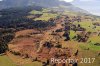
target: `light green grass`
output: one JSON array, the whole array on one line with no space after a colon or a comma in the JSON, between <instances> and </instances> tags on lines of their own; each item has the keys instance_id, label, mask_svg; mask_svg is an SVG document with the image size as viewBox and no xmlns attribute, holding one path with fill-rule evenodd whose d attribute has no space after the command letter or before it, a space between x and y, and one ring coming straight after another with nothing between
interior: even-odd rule
<instances>
[{"instance_id":1,"label":"light green grass","mask_svg":"<svg viewBox=\"0 0 100 66\"><path fill-rule=\"evenodd\" d=\"M81 26L82 27L86 29L87 31L94 32L98 30L100 28L94 29L93 28L94 26L91 21L84 21L80 22L74 22L73 24L77 25L80 24Z\"/></svg>"},{"instance_id":2,"label":"light green grass","mask_svg":"<svg viewBox=\"0 0 100 66\"><path fill-rule=\"evenodd\" d=\"M38 61L31 63L23 65L24 66L42 66L42 63L40 62L36 62Z\"/></svg>"},{"instance_id":3,"label":"light green grass","mask_svg":"<svg viewBox=\"0 0 100 66\"><path fill-rule=\"evenodd\" d=\"M100 46L95 46L92 44L80 43L80 46L78 46L82 49L80 50L81 56L81 58L95 58L95 61L92 63L79 63L79 65L77 66L99 66L100 64L99 60L100 62L100 57L98 55L98 51L100 51ZM87 49L88 49L89 47L89 50L84 50Z\"/></svg>"},{"instance_id":4,"label":"light green grass","mask_svg":"<svg viewBox=\"0 0 100 66\"><path fill-rule=\"evenodd\" d=\"M42 20L47 21L51 18L54 18L58 16L57 14L48 13L49 10L47 9L43 9L43 11L39 11L33 10L30 12L28 13L33 14L44 14L40 17L33 20Z\"/></svg>"},{"instance_id":5,"label":"light green grass","mask_svg":"<svg viewBox=\"0 0 100 66\"><path fill-rule=\"evenodd\" d=\"M10 58L5 55L4 56L0 56L0 66L18 66L15 64L14 63L11 59L10 61ZM23 66L42 66L42 63L40 62L36 62L38 61L34 62L22 65Z\"/></svg>"},{"instance_id":6,"label":"light green grass","mask_svg":"<svg viewBox=\"0 0 100 66\"><path fill-rule=\"evenodd\" d=\"M48 9L43 8L42 11L43 13L47 13L47 12L51 11L48 7Z\"/></svg>"},{"instance_id":7,"label":"light green grass","mask_svg":"<svg viewBox=\"0 0 100 66\"><path fill-rule=\"evenodd\" d=\"M0 56L0 66L16 66L5 54L4 56Z\"/></svg>"},{"instance_id":8,"label":"light green grass","mask_svg":"<svg viewBox=\"0 0 100 66\"><path fill-rule=\"evenodd\" d=\"M32 14L42 14L42 12L40 11L33 10L29 13Z\"/></svg>"},{"instance_id":9,"label":"light green grass","mask_svg":"<svg viewBox=\"0 0 100 66\"><path fill-rule=\"evenodd\" d=\"M96 30L99 31L100 31L100 26L96 26Z\"/></svg>"},{"instance_id":10,"label":"light green grass","mask_svg":"<svg viewBox=\"0 0 100 66\"><path fill-rule=\"evenodd\" d=\"M93 36L89 38L88 43L90 40L92 44L96 43L100 43L100 36Z\"/></svg>"},{"instance_id":11,"label":"light green grass","mask_svg":"<svg viewBox=\"0 0 100 66\"><path fill-rule=\"evenodd\" d=\"M97 46L93 44L85 43L80 43L79 47L84 50L85 49L89 48L90 50L95 51L100 51L100 46Z\"/></svg>"},{"instance_id":12,"label":"light green grass","mask_svg":"<svg viewBox=\"0 0 100 66\"><path fill-rule=\"evenodd\" d=\"M65 15L74 16L77 16L77 13L69 11L66 11L61 14Z\"/></svg>"},{"instance_id":13,"label":"light green grass","mask_svg":"<svg viewBox=\"0 0 100 66\"><path fill-rule=\"evenodd\" d=\"M35 19L36 20L42 20L47 21L51 18L53 18L57 17L57 14L47 13L42 13L44 14L40 17Z\"/></svg>"},{"instance_id":14,"label":"light green grass","mask_svg":"<svg viewBox=\"0 0 100 66\"><path fill-rule=\"evenodd\" d=\"M76 34L75 31L71 30L70 31L70 36L71 40Z\"/></svg>"}]
</instances>

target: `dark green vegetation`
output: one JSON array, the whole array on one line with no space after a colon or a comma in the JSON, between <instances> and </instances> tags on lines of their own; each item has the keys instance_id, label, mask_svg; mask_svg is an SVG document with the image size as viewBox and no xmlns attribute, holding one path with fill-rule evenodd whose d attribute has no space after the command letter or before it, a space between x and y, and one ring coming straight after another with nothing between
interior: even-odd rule
<instances>
[{"instance_id":1,"label":"dark green vegetation","mask_svg":"<svg viewBox=\"0 0 100 66\"><path fill-rule=\"evenodd\" d=\"M2 15L0 18L0 28L13 28L17 30L26 29L39 28L43 28L51 26L52 26L56 25L51 21L47 22L39 20L35 20L34 22L33 18L27 18L28 15L31 15L29 12L33 10L33 9L38 11L42 11L42 7L37 6L31 7L32 6L29 7L17 8L5 9L0 11L0 15ZM32 15L36 17L42 16L40 15L36 14L38 15Z\"/></svg>"},{"instance_id":2,"label":"dark green vegetation","mask_svg":"<svg viewBox=\"0 0 100 66\"><path fill-rule=\"evenodd\" d=\"M8 47L8 42L10 42L14 37L14 31L11 29L0 29L0 54L5 52L10 49Z\"/></svg>"},{"instance_id":3,"label":"dark green vegetation","mask_svg":"<svg viewBox=\"0 0 100 66\"><path fill-rule=\"evenodd\" d=\"M4 9L0 11L0 16L1 14L0 21L0 29L1 27L0 32L0 53L2 53L6 51L7 49L8 51L8 44L7 46L8 42L9 42L14 38L14 34L16 31L28 29L34 29L32 28L37 29L42 29L40 30L47 28L48 27L55 26L55 23L52 21L48 21L36 20L32 20L35 18L28 18L26 17L32 15L29 13L33 10L40 11L42 11L42 7L37 6L31 7L32 6L28 7L24 7L16 8ZM37 18L43 14L39 15L41 14L33 14L33 16L35 16Z\"/></svg>"},{"instance_id":4,"label":"dark green vegetation","mask_svg":"<svg viewBox=\"0 0 100 66\"><path fill-rule=\"evenodd\" d=\"M14 8L4 9L0 11L0 16L1 14L0 21L0 29L1 27L0 32L0 53L2 53L9 49L7 43L8 45L8 41L9 42L14 38L14 34L16 31L28 29L34 29L32 28L37 29L42 29L40 30L47 28L48 27L55 26L55 24L52 20L50 21L37 20L33 20L34 18L27 18L27 16L33 15L29 12L33 11L31 10L40 11L40 12L43 11L42 7L38 6L33 6L35 7L31 6L33 7L29 6L31 7L22 7ZM33 14L34 17L35 15L35 18L41 17L40 16L43 14Z\"/></svg>"}]
</instances>

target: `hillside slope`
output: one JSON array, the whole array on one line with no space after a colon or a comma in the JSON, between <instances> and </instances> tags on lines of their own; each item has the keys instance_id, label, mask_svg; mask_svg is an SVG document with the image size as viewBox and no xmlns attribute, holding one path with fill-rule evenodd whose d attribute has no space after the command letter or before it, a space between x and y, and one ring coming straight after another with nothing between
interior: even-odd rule
<instances>
[{"instance_id":1,"label":"hillside slope","mask_svg":"<svg viewBox=\"0 0 100 66\"><path fill-rule=\"evenodd\" d=\"M29 6L36 5L49 8L56 7L65 6L62 8L60 8L61 10L64 9L76 12L79 12L88 13L88 12L84 10L77 7L76 7L70 3L64 1L54 0L4 0L0 2L0 9L2 9L14 7L18 7Z\"/></svg>"}]
</instances>

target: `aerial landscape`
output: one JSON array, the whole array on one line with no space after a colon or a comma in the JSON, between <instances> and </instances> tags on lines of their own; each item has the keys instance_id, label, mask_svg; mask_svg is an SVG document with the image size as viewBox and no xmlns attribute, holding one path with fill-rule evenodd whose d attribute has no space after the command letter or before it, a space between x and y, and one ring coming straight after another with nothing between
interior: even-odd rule
<instances>
[{"instance_id":1,"label":"aerial landscape","mask_svg":"<svg viewBox=\"0 0 100 66\"><path fill-rule=\"evenodd\" d=\"M100 66L100 16L99 11L94 12L95 10L94 11L87 9L89 7L84 7L83 6L77 7L81 4L77 5L78 0L76 0L74 3L74 0L0 0L0 66ZM97 6L97 7L93 9L100 8L100 7ZM86 0L89 1L94 1L92 0ZM97 0L96 2L100 2L100 1ZM81 1L85 1L86 2L87 1L83 0Z\"/></svg>"}]
</instances>

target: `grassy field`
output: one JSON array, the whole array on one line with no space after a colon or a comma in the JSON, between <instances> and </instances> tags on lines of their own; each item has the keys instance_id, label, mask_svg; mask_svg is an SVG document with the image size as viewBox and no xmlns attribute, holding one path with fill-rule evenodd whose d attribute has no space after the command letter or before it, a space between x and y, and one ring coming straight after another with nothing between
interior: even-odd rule
<instances>
[{"instance_id":1,"label":"grassy field","mask_svg":"<svg viewBox=\"0 0 100 66\"><path fill-rule=\"evenodd\" d=\"M85 20L81 22L74 22L75 26L76 25L80 24L81 26L82 27L86 29L86 31L89 31L94 32L98 30L94 29L93 30L94 26L91 21L85 21ZM99 29L100 29L100 28L99 27Z\"/></svg>"},{"instance_id":2,"label":"grassy field","mask_svg":"<svg viewBox=\"0 0 100 66\"><path fill-rule=\"evenodd\" d=\"M71 40L66 42L64 40L63 42L61 38L60 42L62 43L62 47L64 48L68 48L67 47L72 49L72 53L75 53L78 48L79 50L79 57L82 58L86 57L87 58L91 58L95 57L96 59L94 63L92 64L80 64L79 62L79 66L99 66L100 64L99 60L100 62L100 56L97 56L99 51L100 51L100 46L93 45L96 43L100 43L100 36L95 35L97 36L90 36L87 42L78 42L72 39L76 34L73 30L70 30L70 36ZM4 55L5 56L0 56L0 66L18 66L14 63L18 60L21 60L19 59L21 58L14 57L10 55L11 56L10 59L8 56ZM94 32L98 32L100 30L100 26L97 26L94 30L94 27L93 22L89 21L85 21L85 20L81 22L74 22L73 24L77 25L80 24L81 26L82 27L86 29L86 31ZM47 13L49 11L45 9L42 10L44 11L39 12L41 11L36 11L34 10L29 13L32 14L44 14L40 17L35 19L36 20L42 20L47 21L51 18L54 18L58 16L57 14ZM42 66L42 64L43 63L39 62L35 61L37 62L31 62L21 65L24 66ZM14 60L12 60L11 61L11 57L14 58ZM89 49L89 50L86 49L90 48ZM71 14L74 15L76 14ZM26 59L21 59L24 60ZM22 32L21 34L23 34ZM22 61L18 61L20 62Z\"/></svg>"},{"instance_id":3,"label":"grassy field","mask_svg":"<svg viewBox=\"0 0 100 66\"><path fill-rule=\"evenodd\" d=\"M100 26L95 26L97 27L94 26L92 21L87 21L85 20L81 22L74 22L73 24L77 25L80 24L81 26L82 27L86 29L86 31L95 32L96 32L100 31ZM95 27L95 28L94 29L94 27Z\"/></svg>"},{"instance_id":4,"label":"grassy field","mask_svg":"<svg viewBox=\"0 0 100 66\"><path fill-rule=\"evenodd\" d=\"M2 56L0 56L0 66L18 66L15 64L14 63L8 56L4 55ZM42 63L35 61L37 62L33 62L22 65L23 66L42 66Z\"/></svg>"},{"instance_id":5,"label":"grassy field","mask_svg":"<svg viewBox=\"0 0 100 66\"><path fill-rule=\"evenodd\" d=\"M0 66L17 66L9 59L11 58L8 58L5 54L4 56L0 56Z\"/></svg>"},{"instance_id":6,"label":"grassy field","mask_svg":"<svg viewBox=\"0 0 100 66\"><path fill-rule=\"evenodd\" d=\"M43 63L39 62L35 61L37 62L29 63L22 66L42 66L42 64Z\"/></svg>"},{"instance_id":7,"label":"grassy field","mask_svg":"<svg viewBox=\"0 0 100 66\"><path fill-rule=\"evenodd\" d=\"M48 13L49 11L49 9L44 9L41 11L31 10L33 11L29 12L31 15L36 14L44 14L40 17L35 19L36 20L42 20L47 21L51 18L54 18L58 16L57 14Z\"/></svg>"},{"instance_id":8,"label":"grassy field","mask_svg":"<svg viewBox=\"0 0 100 66\"><path fill-rule=\"evenodd\" d=\"M32 14L42 14L42 12L40 11L33 10L29 13Z\"/></svg>"},{"instance_id":9,"label":"grassy field","mask_svg":"<svg viewBox=\"0 0 100 66\"><path fill-rule=\"evenodd\" d=\"M70 31L70 36L71 40L76 34L75 31L71 30Z\"/></svg>"},{"instance_id":10,"label":"grassy field","mask_svg":"<svg viewBox=\"0 0 100 66\"><path fill-rule=\"evenodd\" d=\"M47 13L42 13L44 14L40 17L35 19L36 20L42 20L47 21L51 18L53 18L57 17L57 14Z\"/></svg>"},{"instance_id":11,"label":"grassy field","mask_svg":"<svg viewBox=\"0 0 100 66\"><path fill-rule=\"evenodd\" d=\"M98 55L96 51L93 51L93 50L83 50L84 49L80 50L80 60L81 58L90 58L91 60L90 60L92 62L92 58L95 58L94 62L93 63L80 63L78 64L79 66L99 66L100 65L100 57ZM81 61L81 60L80 61Z\"/></svg>"}]
</instances>

